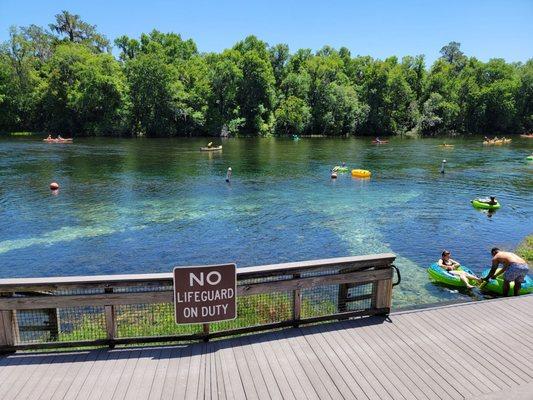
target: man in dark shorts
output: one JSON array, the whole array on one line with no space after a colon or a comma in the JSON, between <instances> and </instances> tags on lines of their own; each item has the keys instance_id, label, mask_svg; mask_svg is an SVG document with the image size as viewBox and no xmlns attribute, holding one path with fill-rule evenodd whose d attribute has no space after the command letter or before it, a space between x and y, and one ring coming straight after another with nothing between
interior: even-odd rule
<instances>
[{"instance_id":1,"label":"man in dark shorts","mask_svg":"<svg viewBox=\"0 0 533 400\"><path fill-rule=\"evenodd\" d=\"M522 283L529 272L529 267L526 261L514 253L502 251L496 247L491 250L492 258L492 267L488 275L482 281L489 281L494 275L499 265L503 264L502 271L504 275L503 292L504 296L508 296L510 286L510 282L514 281L514 295L517 296L520 291Z\"/></svg>"}]
</instances>

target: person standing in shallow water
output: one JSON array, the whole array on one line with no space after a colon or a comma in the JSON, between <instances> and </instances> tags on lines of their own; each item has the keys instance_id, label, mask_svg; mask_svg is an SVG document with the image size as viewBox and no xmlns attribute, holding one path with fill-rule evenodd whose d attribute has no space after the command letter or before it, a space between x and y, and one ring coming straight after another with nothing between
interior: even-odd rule
<instances>
[{"instance_id":1,"label":"person standing in shallow water","mask_svg":"<svg viewBox=\"0 0 533 400\"><path fill-rule=\"evenodd\" d=\"M503 266L498 275L504 274L503 292L504 296L508 296L511 281L514 281L514 295L516 296L520 293L521 286L525 279L529 271L529 267L526 261L514 253L502 251L496 247L491 250L492 260L492 266L488 275L482 280L487 282L495 276L498 267L501 263Z\"/></svg>"},{"instance_id":2,"label":"person standing in shallow water","mask_svg":"<svg viewBox=\"0 0 533 400\"><path fill-rule=\"evenodd\" d=\"M474 280L481 283L481 279L479 277L470 274L465 271L459 270L460 264L454 260L450 258L451 254L448 250L444 250L441 255L441 257L438 261L439 266L447 271L451 274L456 275L465 283L466 287L470 289L475 287L469 283L469 279Z\"/></svg>"},{"instance_id":3,"label":"person standing in shallow water","mask_svg":"<svg viewBox=\"0 0 533 400\"><path fill-rule=\"evenodd\" d=\"M227 183L229 183L231 179L232 173L232 168L230 167L229 166L227 171L226 178L227 179L225 179Z\"/></svg>"}]
</instances>

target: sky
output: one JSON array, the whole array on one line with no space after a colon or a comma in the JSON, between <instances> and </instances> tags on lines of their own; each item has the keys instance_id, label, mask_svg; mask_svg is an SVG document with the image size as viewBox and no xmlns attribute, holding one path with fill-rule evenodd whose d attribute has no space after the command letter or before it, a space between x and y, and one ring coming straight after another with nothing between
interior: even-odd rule
<instances>
[{"instance_id":1,"label":"sky","mask_svg":"<svg viewBox=\"0 0 533 400\"><path fill-rule=\"evenodd\" d=\"M184 39L193 38L201 52L220 51L253 34L270 44L287 43L292 53L299 48L319 49L325 45L348 48L353 55L368 55L381 59L394 55L399 56L425 54L429 65L439 56L439 50L450 41L460 42L462 51L469 56L474 56L484 61L494 57L505 58L508 62L523 61L533 57L533 0L496 1L466 0L427 1L417 0L330 0L314 1L273 0L267 1L177 0L0 0L0 41L7 40L9 25L24 26L31 24L47 26L62 9L79 15L87 22L96 25L98 30L111 40L124 34L134 38L155 28L163 32L179 32Z\"/></svg>"}]
</instances>

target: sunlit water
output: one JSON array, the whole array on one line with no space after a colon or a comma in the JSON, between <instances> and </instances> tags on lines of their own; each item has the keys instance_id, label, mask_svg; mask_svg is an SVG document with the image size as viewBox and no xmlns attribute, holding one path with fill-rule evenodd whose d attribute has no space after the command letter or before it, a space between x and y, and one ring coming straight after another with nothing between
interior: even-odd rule
<instances>
[{"instance_id":1,"label":"sunlit water","mask_svg":"<svg viewBox=\"0 0 533 400\"><path fill-rule=\"evenodd\" d=\"M371 145L369 140L315 139L232 139L223 142L223 152L203 153L198 150L207 141L196 139L77 139L73 145L45 144L34 138L2 138L0 144L0 277L14 277L125 273L170 272L173 266L230 262L243 266L385 252L396 252L403 279L401 285L394 288L394 305L398 307L482 297L476 292L457 291L428 282L426 267L438 258L443 248L451 249L453 257L478 272L489 266L491 246L513 249L527 234L532 233L533 164L524 160L533 150L533 140L515 138L511 145L493 147L482 146L481 139L455 140L453 149L439 147L440 140L393 140L387 145ZM353 179L347 173L332 181L328 170L344 160L349 167L370 169L373 174L370 180ZM470 199L490 194L497 195L503 208L491 216L471 208ZM58 195L52 195L48 187L53 180L61 185ZM224 182L228 165L234 170L231 185ZM446 174L439 173L442 159L447 159Z\"/></svg>"}]
</instances>

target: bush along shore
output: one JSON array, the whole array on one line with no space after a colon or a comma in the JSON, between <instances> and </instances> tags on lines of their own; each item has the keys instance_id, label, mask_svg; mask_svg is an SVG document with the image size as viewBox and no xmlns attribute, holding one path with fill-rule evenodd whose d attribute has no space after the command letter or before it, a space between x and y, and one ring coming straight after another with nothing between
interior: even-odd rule
<instances>
[{"instance_id":1,"label":"bush along shore","mask_svg":"<svg viewBox=\"0 0 533 400\"><path fill-rule=\"evenodd\" d=\"M220 53L200 53L193 39L183 39L178 33L165 33L155 30L135 38L122 36L113 40L117 57L113 56L111 42L93 26L80 17L63 10L47 28L34 25L10 28L9 39L0 46L0 131L42 131L69 136L82 135L153 136L232 135L320 135L343 136L366 135L395 135L430 136L442 134L505 134L533 132L533 59L520 63L510 63L498 58L483 62L462 52L459 43L453 41L440 49L441 57L428 67L423 55L375 59L369 56L352 56L350 49L325 46L319 50L301 49L291 52L286 44L270 45L254 36L249 36Z\"/></svg>"},{"instance_id":2,"label":"bush along shore","mask_svg":"<svg viewBox=\"0 0 533 400\"><path fill-rule=\"evenodd\" d=\"M520 243L521 244L517 247L516 251L518 255L519 255L529 263L530 267L533 266L533 234L528 236Z\"/></svg>"}]
</instances>

